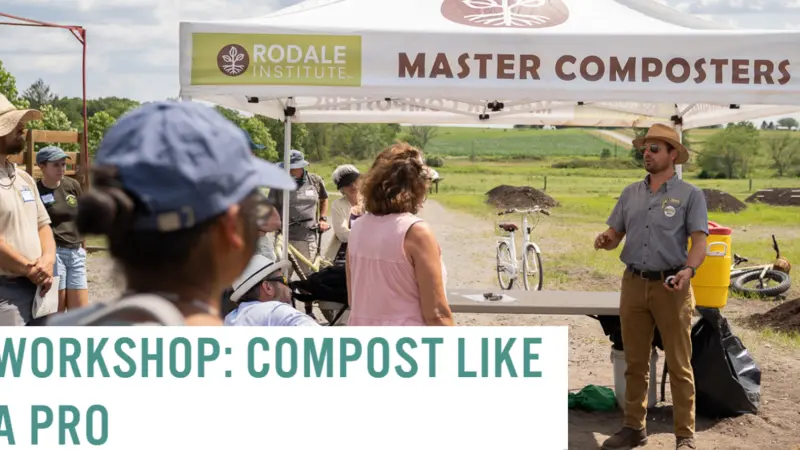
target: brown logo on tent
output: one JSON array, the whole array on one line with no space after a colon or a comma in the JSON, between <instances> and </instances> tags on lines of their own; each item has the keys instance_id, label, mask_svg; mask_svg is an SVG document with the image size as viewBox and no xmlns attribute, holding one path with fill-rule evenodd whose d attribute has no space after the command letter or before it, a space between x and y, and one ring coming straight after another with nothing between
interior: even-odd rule
<instances>
[{"instance_id":1,"label":"brown logo on tent","mask_svg":"<svg viewBox=\"0 0 800 450\"><path fill-rule=\"evenodd\" d=\"M456 23L478 27L521 28L543 28L555 26L564 23L570 15L567 7L562 0L444 0L441 8L442 16Z\"/></svg>"},{"instance_id":2,"label":"brown logo on tent","mask_svg":"<svg viewBox=\"0 0 800 450\"><path fill-rule=\"evenodd\" d=\"M217 63L220 70L223 74L234 77L245 73L250 63L249 55L243 47L237 44L230 44L223 47L219 52L217 56Z\"/></svg>"}]
</instances>

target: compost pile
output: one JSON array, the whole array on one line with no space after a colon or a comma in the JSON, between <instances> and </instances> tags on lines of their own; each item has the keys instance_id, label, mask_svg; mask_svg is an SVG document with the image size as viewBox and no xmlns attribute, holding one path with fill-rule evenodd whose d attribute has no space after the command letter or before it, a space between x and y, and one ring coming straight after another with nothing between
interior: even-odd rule
<instances>
[{"instance_id":1,"label":"compost pile","mask_svg":"<svg viewBox=\"0 0 800 450\"><path fill-rule=\"evenodd\" d=\"M505 209L517 208L520 209L532 208L537 206L543 208L551 208L559 205L557 201L543 192L534 188L527 186L518 186L501 185L492 189L486 193L487 197L486 203L493 205L498 208Z\"/></svg>"},{"instance_id":2,"label":"compost pile","mask_svg":"<svg viewBox=\"0 0 800 450\"><path fill-rule=\"evenodd\" d=\"M714 189L702 189L706 199L708 211L721 212L727 212L737 213L747 208L746 204L732 195L722 191Z\"/></svg>"},{"instance_id":3,"label":"compost pile","mask_svg":"<svg viewBox=\"0 0 800 450\"><path fill-rule=\"evenodd\" d=\"M772 188L770 189L763 189L758 191L746 199L745 201L749 203L762 203L777 206L800 206L800 189L794 188Z\"/></svg>"},{"instance_id":4,"label":"compost pile","mask_svg":"<svg viewBox=\"0 0 800 450\"><path fill-rule=\"evenodd\" d=\"M753 314L745 319L746 325L757 327L769 327L780 331L789 332L800 332L800 298L783 303L762 314Z\"/></svg>"}]
</instances>

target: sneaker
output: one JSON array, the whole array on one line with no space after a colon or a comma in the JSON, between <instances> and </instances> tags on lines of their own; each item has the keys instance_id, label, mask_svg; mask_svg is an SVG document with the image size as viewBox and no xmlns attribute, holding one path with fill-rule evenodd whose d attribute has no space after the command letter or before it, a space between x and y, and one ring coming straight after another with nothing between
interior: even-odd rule
<instances>
[{"instance_id":1,"label":"sneaker","mask_svg":"<svg viewBox=\"0 0 800 450\"><path fill-rule=\"evenodd\" d=\"M627 450L642 446L644 446L647 442L647 437L646 430L638 430L628 427L623 427L620 431L613 435L602 444L602 450Z\"/></svg>"},{"instance_id":2,"label":"sneaker","mask_svg":"<svg viewBox=\"0 0 800 450\"><path fill-rule=\"evenodd\" d=\"M694 438L684 437L676 437L676 450L696 450L696 446L695 443Z\"/></svg>"}]
</instances>

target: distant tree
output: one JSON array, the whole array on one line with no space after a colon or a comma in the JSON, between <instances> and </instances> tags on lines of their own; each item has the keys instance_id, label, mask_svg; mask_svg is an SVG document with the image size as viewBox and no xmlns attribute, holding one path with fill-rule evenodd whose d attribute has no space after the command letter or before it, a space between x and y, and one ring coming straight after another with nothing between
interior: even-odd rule
<instances>
[{"instance_id":1,"label":"distant tree","mask_svg":"<svg viewBox=\"0 0 800 450\"><path fill-rule=\"evenodd\" d=\"M762 121L760 128L762 130L766 130L768 126L768 125L766 121Z\"/></svg>"},{"instance_id":2,"label":"distant tree","mask_svg":"<svg viewBox=\"0 0 800 450\"><path fill-rule=\"evenodd\" d=\"M32 108L38 109L45 105L50 104L57 99L57 95L51 92L50 87L40 78L35 81L31 86L26 89L22 95L29 103Z\"/></svg>"},{"instance_id":3,"label":"distant tree","mask_svg":"<svg viewBox=\"0 0 800 450\"><path fill-rule=\"evenodd\" d=\"M10 72L5 69L1 59L0 61L0 94L4 95L12 104L21 109L29 107L29 102L25 99L19 96L16 85L16 79Z\"/></svg>"},{"instance_id":4,"label":"distant tree","mask_svg":"<svg viewBox=\"0 0 800 450\"><path fill-rule=\"evenodd\" d=\"M43 105L40 110L43 116L41 120L31 121L27 123L27 128L30 129L56 131L77 131L73 126L64 112L50 105ZM76 152L80 149L77 144L56 144L66 152ZM55 144L42 143L34 145L37 151L46 146Z\"/></svg>"},{"instance_id":5,"label":"distant tree","mask_svg":"<svg viewBox=\"0 0 800 450\"><path fill-rule=\"evenodd\" d=\"M752 169L752 162L757 155L761 144L758 132L753 123L745 121L729 125L721 131L712 135L705 141L704 150L698 157L698 163L708 177L722 177L730 179L747 177Z\"/></svg>"},{"instance_id":6,"label":"distant tree","mask_svg":"<svg viewBox=\"0 0 800 450\"><path fill-rule=\"evenodd\" d=\"M770 121L768 125L768 129L771 130L775 130L776 128L774 122Z\"/></svg>"},{"instance_id":7,"label":"distant tree","mask_svg":"<svg viewBox=\"0 0 800 450\"><path fill-rule=\"evenodd\" d=\"M259 157L268 161L277 162L279 158L279 156L276 150L276 144L270 135L269 131L262 121L259 120L255 117L251 117L244 120L240 124L241 128L248 132L252 140L256 143L264 146L264 148L253 152Z\"/></svg>"},{"instance_id":8,"label":"distant tree","mask_svg":"<svg viewBox=\"0 0 800 450\"><path fill-rule=\"evenodd\" d=\"M607 159L611 157L611 151L607 148L603 148L601 152L600 157L602 159Z\"/></svg>"},{"instance_id":9,"label":"distant tree","mask_svg":"<svg viewBox=\"0 0 800 450\"><path fill-rule=\"evenodd\" d=\"M778 120L778 126L782 128L786 128L790 130L797 128L800 125L796 119L789 117L785 117L787 118L782 118Z\"/></svg>"},{"instance_id":10,"label":"distant tree","mask_svg":"<svg viewBox=\"0 0 800 450\"><path fill-rule=\"evenodd\" d=\"M89 154L93 157L107 131L116 121L114 117L104 111L99 111L89 118L88 123L88 140Z\"/></svg>"},{"instance_id":11,"label":"distant tree","mask_svg":"<svg viewBox=\"0 0 800 450\"><path fill-rule=\"evenodd\" d=\"M771 137L767 139L767 144L773 164L772 168L776 170L777 176L782 177L789 174L791 168L797 163L800 156L800 148L797 139L793 139L789 133L784 133L779 136Z\"/></svg>"},{"instance_id":12,"label":"distant tree","mask_svg":"<svg viewBox=\"0 0 800 450\"><path fill-rule=\"evenodd\" d=\"M432 139L434 139L437 135L439 130L437 127L425 126L412 126L409 130L409 135L407 142L424 150Z\"/></svg>"}]
</instances>

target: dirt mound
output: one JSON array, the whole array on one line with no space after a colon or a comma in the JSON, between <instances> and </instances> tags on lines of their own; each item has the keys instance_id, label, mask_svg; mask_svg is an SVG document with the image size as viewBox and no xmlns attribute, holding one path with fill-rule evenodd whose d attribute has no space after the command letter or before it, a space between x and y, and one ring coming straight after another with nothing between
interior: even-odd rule
<instances>
[{"instance_id":1,"label":"dirt mound","mask_svg":"<svg viewBox=\"0 0 800 450\"><path fill-rule=\"evenodd\" d=\"M551 208L559 205L557 201L543 192L528 186L518 186L501 185L492 189L486 193L487 197L486 203L491 204L499 208L507 209L512 208L520 208L518 209L531 208L537 206L544 208Z\"/></svg>"},{"instance_id":2,"label":"dirt mound","mask_svg":"<svg viewBox=\"0 0 800 450\"><path fill-rule=\"evenodd\" d=\"M745 319L745 323L751 326L760 327L770 327L781 331L790 332L800 332L800 298L783 303L762 314L753 314Z\"/></svg>"},{"instance_id":3,"label":"dirt mound","mask_svg":"<svg viewBox=\"0 0 800 450\"><path fill-rule=\"evenodd\" d=\"M758 202L776 206L800 206L800 189L796 188L771 188L767 189L763 189L758 191L746 199L745 201L749 203L756 203Z\"/></svg>"},{"instance_id":4,"label":"dirt mound","mask_svg":"<svg viewBox=\"0 0 800 450\"><path fill-rule=\"evenodd\" d=\"M737 213L747 208L746 204L735 197L725 192L714 189L702 189L705 196L708 210L716 212L730 212Z\"/></svg>"}]
</instances>

